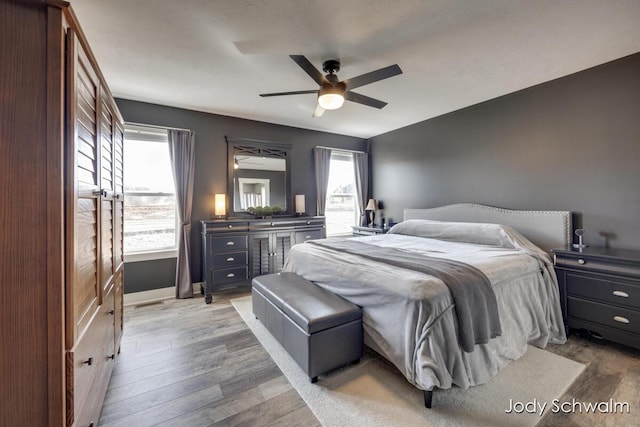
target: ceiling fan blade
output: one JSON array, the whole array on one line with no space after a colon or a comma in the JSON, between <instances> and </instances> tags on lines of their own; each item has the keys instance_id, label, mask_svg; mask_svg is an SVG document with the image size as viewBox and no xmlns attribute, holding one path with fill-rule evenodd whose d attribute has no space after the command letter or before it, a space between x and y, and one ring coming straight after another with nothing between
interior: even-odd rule
<instances>
[{"instance_id":1,"label":"ceiling fan blade","mask_svg":"<svg viewBox=\"0 0 640 427\"><path fill-rule=\"evenodd\" d=\"M290 58L296 62L320 87L325 81L323 74L303 55L290 55Z\"/></svg>"},{"instance_id":2,"label":"ceiling fan blade","mask_svg":"<svg viewBox=\"0 0 640 427\"><path fill-rule=\"evenodd\" d=\"M261 97L265 97L280 96L289 95L310 94L317 94L318 90L314 90L296 91L287 92L273 93L260 94Z\"/></svg>"},{"instance_id":3,"label":"ceiling fan blade","mask_svg":"<svg viewBox=\"0 0 640 427\"><path fill-rule=\"evenodd\" d=\"M347 91L344 95L346 100L362 104L368 106L380 109L387 105L387 103L367 96L353 92Z\"/></svg>"},{"instance_id":4,"label":"ceiling fan blade","mask_svg":"<svg viewBox=\"0 0 640 427\"><path fill-rule=\"evenodd\" d=\"M392 77L396 75L402 74L402 71L398 65L395 64L390 66L380 69L364 74L346 80L343 82L347 85L347 89L349 90L366 85L388 78Z\"/></svg>"},{"instance_id":5,"label":"ceiling fan blade","mask_svg":"<svg viewBox=\"0 0 640 427\"><path fill-rule=\"evenodd\" d=\"M312 117L320 117L324 114L325 110L326 109L322 108L318 103L312 115Z\"/></svg>"}]
</instances>

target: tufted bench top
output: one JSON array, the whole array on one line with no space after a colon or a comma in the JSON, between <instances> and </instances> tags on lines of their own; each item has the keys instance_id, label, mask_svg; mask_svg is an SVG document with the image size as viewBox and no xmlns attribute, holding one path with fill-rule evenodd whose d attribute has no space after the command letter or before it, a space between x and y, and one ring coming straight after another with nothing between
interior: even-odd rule
<instances>
[{"instance_id":1,"label":"tufted bench top","mask_svg":"<svg viewBox=\"0 0 640 427\"><path fill-rule=\"evenodd\" d=\"M322 288L294 273L284 272L255 277L252 282L253 289L259 292L276 306L307 333L311 334L356 320L361 319L362 315L361 308Z\"/></svg>"}]
</instances>

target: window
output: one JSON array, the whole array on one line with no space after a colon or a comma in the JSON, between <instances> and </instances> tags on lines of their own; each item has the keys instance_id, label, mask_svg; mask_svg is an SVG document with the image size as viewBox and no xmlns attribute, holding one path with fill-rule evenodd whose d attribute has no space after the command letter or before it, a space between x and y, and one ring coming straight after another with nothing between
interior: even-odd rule
<instances>
[{"instance_id":1,"label":"window","mask_svg":"<svg viewBox=\"0 0 640 427\"><path fill-rule=\"evenodd\" d=\"M169 154L167 132L163 129L128 124L125 128L124 155L124 183L125 199L124 222L124 247L125 255L137 254L154 252L156 256L151 257L175 256L177 233L176 234L178 216L176 211L175 190Z\"/></svg>"},{"instance_id":2,"label":"window","mask_svg":"<svg viewBox=\"0 0 640 427\"><path fill-rule=\"evenodd\" d=\"M351 226L358 223L357 219L358 213L356 198L355 175L353 161L353 154L349 152L332 151L330 165L325 212L328 236L351 234L352 232Z\"/></svg>"}]
</instances>

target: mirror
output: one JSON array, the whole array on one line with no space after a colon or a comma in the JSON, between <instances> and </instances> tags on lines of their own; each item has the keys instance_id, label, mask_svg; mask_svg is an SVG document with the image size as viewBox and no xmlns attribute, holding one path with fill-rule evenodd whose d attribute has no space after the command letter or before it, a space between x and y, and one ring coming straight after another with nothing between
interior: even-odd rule
<instances>
[{"instance_id":1,"label":"mirror","mask_svg":"<svg viewBox=\"0 0 640 427\"><path fill-rule=\"evenodd\" d=\"M228 194L230 198L230 215L237 213L247 213L250 208L269 206L274 207L280 207L280 214L289 213L290 185L290 179L289 154L290 146L264 141L233 138L227 138L228 148Z\"/></svg>"}]
</instances>

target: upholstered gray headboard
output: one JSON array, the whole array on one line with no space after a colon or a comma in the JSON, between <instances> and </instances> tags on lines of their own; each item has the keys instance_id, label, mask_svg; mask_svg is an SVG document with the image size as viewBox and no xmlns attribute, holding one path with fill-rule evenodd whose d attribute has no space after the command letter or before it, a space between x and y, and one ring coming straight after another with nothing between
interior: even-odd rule
<instances>
[{"instance_id":1,"label":"upholstered gray headboard","mask_svg":"<svg viewBox=\"0 0 640 427\"><path fill-rule=\"evenodd\" d=\"M507 225L515 229L532 242L542 249L548 251L554 248L562 248L571 244L571 234L572 230L571 217L571 211L549 211L511 210L476 204L462 203L433 208L421 209L404 209L404 219L425 219L442 221L461 222L492 223Z\"/></svg>"}]
</instances>

